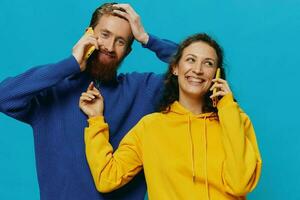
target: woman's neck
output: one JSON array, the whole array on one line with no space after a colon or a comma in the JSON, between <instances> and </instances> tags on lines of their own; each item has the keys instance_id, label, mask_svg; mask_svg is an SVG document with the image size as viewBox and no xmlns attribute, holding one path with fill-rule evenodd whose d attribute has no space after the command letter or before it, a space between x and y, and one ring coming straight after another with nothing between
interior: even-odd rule
<instances>
[{"instance_id":1,"label":"woman's neck","mask_svg":"<svg viewBox=\"0 0 300 200\"><path fill-rule=\"evenodd\" d=\"M183 96L180 96L179 99L179 103L188 110L192 112L194 114L199 114L203 113L204 101L204 100L200 98L201 99L197 98L187 98Z\"/></svg>"}]
</instances>

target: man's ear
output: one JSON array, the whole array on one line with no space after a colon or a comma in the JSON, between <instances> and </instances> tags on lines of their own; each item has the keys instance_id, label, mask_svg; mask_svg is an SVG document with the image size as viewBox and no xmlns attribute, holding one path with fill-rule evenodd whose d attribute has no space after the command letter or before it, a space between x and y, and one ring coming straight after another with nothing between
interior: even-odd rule
<instances>
[{"instance_id":1,"label":"man's ear","mask_svg":"<svg viewBox=\"0 0 300 200\"><path fill-rule=\"evenodd\" d=\"M129 56L129 54L132 50L132 47L130 47L132 46L128 47L125 53L125 58L128 54Z\"/></svg>"},{"instance_id":2,"label":"man's ear","mask_svg":"<svg viewBox=\"0 0 300 200\"><path fill-rule=\"evenodd\" d=\"M177 65L172 65L172 74L176 76L178 76L178 65L176 64Z\"/></svg>"}]
</instances>

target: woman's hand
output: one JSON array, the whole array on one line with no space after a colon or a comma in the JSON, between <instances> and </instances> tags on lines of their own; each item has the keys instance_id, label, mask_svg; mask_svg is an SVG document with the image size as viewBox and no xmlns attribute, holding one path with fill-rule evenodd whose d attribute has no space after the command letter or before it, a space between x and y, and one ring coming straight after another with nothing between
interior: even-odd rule
<instances>
[{"instance_id":1,"label":"woman's hand","mask_svg":"<svg viewBox=\"0 0 300 200\"><path fill-rule=\"evenodd\" d=\"M79 106L80 108L89 118L97 116L103 116L104 104L104 100L99 91L94 85L93 82L91 82L86 92L82 93L82 94L79 101Z\"/></svg>"},{"instance_id":2,"label":"woman's hand","mask_svg":"<svg viewBox=\"0 0 300 200\"><path fill-rule=\"evenodd\" d=\"M212 80L214 84L213 85L210 89L210 91L212 91L216 88L217 89L216 93L211 95L210 98L212 99L216 97L222 97L226 95L227 94L228 94L232 93L230 88L226 80L219 78L218 79L214 79Z\"/></svg>"}]
</instances>

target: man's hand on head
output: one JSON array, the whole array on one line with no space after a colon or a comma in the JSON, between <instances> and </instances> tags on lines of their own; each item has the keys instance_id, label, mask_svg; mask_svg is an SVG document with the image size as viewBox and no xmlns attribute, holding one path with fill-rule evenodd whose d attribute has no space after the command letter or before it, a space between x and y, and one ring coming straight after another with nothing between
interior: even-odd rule
<instances>
[{"instance_id":1,"label":"man's hand on head","mask_svg":"<svg viewBox=\"0 0 300 200\"><path fill-rule=\"evenodd\" d=\"M127 19L130 24L132 31L132 32L134 36L137 41L143 44L147 44L149 37L148 33L146 32L141 21L140 17L135 11L129 4L116 4L112 6L116 8L113 12L115 13L115 14L125 18L126 19Z\"/></svg>"}]
</instances>

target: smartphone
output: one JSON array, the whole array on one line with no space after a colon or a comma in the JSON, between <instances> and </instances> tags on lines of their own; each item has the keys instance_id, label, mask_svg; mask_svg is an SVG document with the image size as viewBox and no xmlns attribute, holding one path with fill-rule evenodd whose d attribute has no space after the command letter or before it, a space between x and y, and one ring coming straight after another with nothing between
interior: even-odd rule
<instances>
[{"instance_id":1,"label":"smartphone","mask_svg":"<svg viewBox=\"0 0 300 200\"><path fill-rule=\"evenodd\" d=\"M95 50L95 46L93 45L89 45L86 50L84 56L84 60L87 60L94 51ZM91 28L93 27L88 27L85 32L86 35L93 35L94 33L93 29Z\"/></svg>"},{"instance_id":2,"label":"smartphone","mask_svg":"<svg viewBox=\"0 0 300 200\"><path fill-rule=\"evenodd\" d=\"M215 97L212 99L213 103L213 107L216 107L218 102L218 97ZM220 68L217 68L216 75L215 74L215 79L221 78L220 77L221 74L220 73ZM214 95L217 91L217 88L214 88L213 93Z\"/></svg>"}]
</instances>

